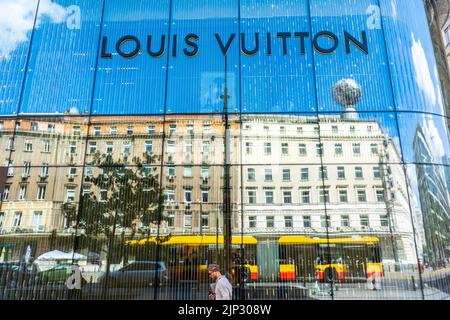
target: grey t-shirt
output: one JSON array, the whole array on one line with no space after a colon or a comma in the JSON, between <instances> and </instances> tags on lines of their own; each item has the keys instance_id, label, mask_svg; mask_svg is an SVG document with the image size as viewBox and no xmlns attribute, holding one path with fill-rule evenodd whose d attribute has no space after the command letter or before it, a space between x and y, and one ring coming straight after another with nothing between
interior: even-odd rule
<instances>
[{"instance_id":1,"label":"grey t-shirt","mask_svg":"<svg viewBox=\"0 0 450 320\"><path fill-rule=\"evenodd\" d=\"M228 279L223 275L217 279L215 287L215 294L216 300L232 300L232 286Z\"/></svg>"}]
</instances>

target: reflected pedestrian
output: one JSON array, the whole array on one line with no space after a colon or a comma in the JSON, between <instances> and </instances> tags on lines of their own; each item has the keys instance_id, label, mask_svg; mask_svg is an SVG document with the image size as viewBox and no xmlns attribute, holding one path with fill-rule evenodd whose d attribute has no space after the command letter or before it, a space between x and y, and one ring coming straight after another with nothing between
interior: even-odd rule
<instances>
[{"instance_id":1,"label":"reflected pedestrian","mask_svg":"<svg viewBox=\"0 0 450 320\"><path fill-rule=\"evenodd\" d=\"M210 264L208 267L208 275L216 282L210 287L209 300L232 300L232 286L228 279L223 275L222 275L220 270L220 266L216 264Z\"/></svg>"}]
</instances>

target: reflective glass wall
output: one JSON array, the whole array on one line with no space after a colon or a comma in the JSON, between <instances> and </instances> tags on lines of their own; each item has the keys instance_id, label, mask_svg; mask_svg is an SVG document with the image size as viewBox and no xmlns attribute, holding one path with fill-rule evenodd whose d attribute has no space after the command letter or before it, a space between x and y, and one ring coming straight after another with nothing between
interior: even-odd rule
<instances>
[{"instance_id":1,"label":"reflective glass wall","mask_svg":"<svg viewBox=\"0 0 450 320\"><path fill-rule=\"evenodd\" d=\"M444 299L450 287L450 149L447 115L424 4L422 0L191 0L125 1L114 0L2 0L0 12L12 12L0 22L0 195L0 299L105 299L206 300L211 286L206 266L217 262L233 284L233 299L381 299Z\"/></svg>"}]
</instances>

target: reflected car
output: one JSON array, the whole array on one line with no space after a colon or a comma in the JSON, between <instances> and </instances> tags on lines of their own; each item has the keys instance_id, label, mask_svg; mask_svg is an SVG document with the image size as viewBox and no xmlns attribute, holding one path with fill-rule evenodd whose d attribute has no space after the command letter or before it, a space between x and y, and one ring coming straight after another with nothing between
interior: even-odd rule
<instances>
[{"instance_id":1,"label":"reflected car","mask_svg":"<svg viewBox=\"0 0 450 320\"><path fill-rule=\"evenodd\" d=\"M4 287L7 286L11 287L32 285L38 277L38 268L36 264L31 263L27 264L22 262L5 262L0 264L0 287Z\"/></svg>"},{"instance_id":2,"label":"reflected car","mask_svg":"<svg viewBox=\"0 0 450 320\"><path fill-rule=\"evenodd\" d=\"M72 268L73 264L69 263L61 263L63 264L59 264L52 268L48 270L42 271L38 274L39 278L43 283L64 282L72 275ZM86 281L82 276L81 281L82 279L82 284L86 283Z\"/></svg>"},{"instance_id":3,"label":"reflected car","mask_svg":"<svg viewBox=\"0 0 450 320\"><path fill-rule=\"evenodd\" d=\"M128 264L116 271L109 272L108 286L113 287L139 287L154 286L156 278L160 285L165 285L168 280L168 271L164 262L158 261L136 261ZM106 279L105 273L102 273L99 278L99 281L102 286L105 283Z\"/></svg>"}]
</instances>

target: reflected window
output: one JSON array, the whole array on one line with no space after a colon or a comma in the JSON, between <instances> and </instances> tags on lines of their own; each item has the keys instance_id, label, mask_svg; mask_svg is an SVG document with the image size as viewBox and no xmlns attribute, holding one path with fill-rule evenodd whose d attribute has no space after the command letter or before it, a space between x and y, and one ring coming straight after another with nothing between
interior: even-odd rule
<instances>
[{"instance_id":1,"label":"reflected window","mask_svg":"<svg viewBox=\"0 0 450 320\"><path fill-rule=\"evenodd\" d=\"M280 128L280 135L286 135L286 127L282 126Z\"/></svg>"},{"instance_id":2,"label":"reflected window","mask_svg":"<svg viewBox=\"0 0 450 320\"><path fill-rule=\"evenodd\" d=\"M302 156L307 156L307 152L306 145L304 144L300 144L298 145L299 155Z\"/></svg>"},{"instance_id":3,"label":"reflected window","mask_svg":"<svg viewBox=\"0 0 450 320\"><path fill-rule=\"evenodd\" d=\"M304 204L310 204L310 191L302 191L301 194L301 202Z\"/></svg>"},{"instance_id":4,"label":"reflected window","mask_svg":"<svg viewBox=\"0 0 450 320\"><path fill-rule=\"evenodd\" d=\"M361 227L369 227L369 216L365 214L361 214L363 215L360 215L360 223Z\"/></svg>"},{"instance_id":5,"label":"reflected window","mask_svg":"<svg viewBox=\"0 0 450 320\"><path fill-rule=\"evenodd\" d=\"M210 134L211 132L211 125L209 124L204 124L203 127L203 133L206 134Z\"/></svg>"},{"instance_id":6,"label":"reflected window","mask_svg":"<svg viewBox=\"0 0 450 320\"><path fill-rule=\"evenodd\" d=\"M185 190L184 193L184 199L185 203L190 204L192 201L192 190Z\"/></svg>"},{"instance_id":7,"label":"reflected window","mask_svg":"<svg viewBox=\"0 0 450 320\"><path fill-rule=\"evenodd\" d=\"M252 190L247 192L248 196L248 203L251 204L256 204L256 191L255 191Z\"/></svg>"},{"instance_id":8,"label":"reflected window","mask_svg":"<svg viewBox=\"0 0 450 320\"><path fill-rule=\"evenodd\" d=\"M192 154L193 150L192 141L187 141L185 144L185 154L188 155Z\"/></svg>"},{"instance_id":9,"label":"reflected window","mask_svg":"<svg viewBox=\"0 0 450 320\"><path fill-rule=\"evenodd\" d=\"M326 215L322 215L321 218L321 227L324 228L329 228L331 227L331 223L330 216Z\"/></svg>"},{"instance_id":10,"label":"reflected window","mask_svg":"<svg viewBox=\"0 0 450 320\"><path fill-rule=\"evenodd\" d=\"M167 167L167 176L169 179L173 179L175 176L175 168L174 166L171 166Z\"/></svg>"},{"instance_id":11,"label":"reflected window","mask_svg":"<svg viewBox=\"0 0 450 320\"><path fill-rule=\"evenodd\" d=\"M203 190L202 193L202 201L203 203L207 203L209 200L209 192L207 190Z\"/></svg>"},{"instance_id":12,"label":"reflected window","mask_svg":"<svg viewBox=\"0 0 450 320\"><path fill-rule=\"evenodd\" d=\"M33 141L31 140L26 140L25 142L25 146L24 151L27 152L32 152L33 150Z\"/></svg>"},{"instance_id":13,"label":"reflected window","mask_svg":"<svg viewBox=\"0 0 450 320\"><path fill-rule=\"evenodd\" d=\"M33 216L32 225L33 231L37 232L42 231L44 231L43 220L43 212L41 211L35 211Z\"/></svg>"},{"instance_id":14,"label":"reflected window","mask_svg":"<svg viewBox=\"0 0 450 320\"><path fill-rule=\"evenodd\" d=\"M81 134L81 130L80 126L74 126L73 129L73 135L75 136L79 136Z\"/></svg>"},{"instance_id":15,"label":"reflected window","mask_svg":"<svg viewBox=\"0 0 450 320\"><path fill-rule=\"evenodd\" d=\"M188 211L186 211L184 217L184 230L185 232L189 232L192 228L192 212Z\"/></svg>"},{"instance_id":16,"label":"reflected window","mask_svg":"<svg viewBox=\"0 0 450 320\"><path fill-rule=\"evenodd\" d=\"M362 167L355 167L355 178L358 179L363 179L363 171Z\"/></svg>"},{"instance_id":17,"label":"reflected window","mask_svg":"<svg viewBox=\"0 0 450 320\"><path fill-rule=\"evenodd\" d=\"M255 170L254 168L247 168L247 180L250 181L255 181L256 177Z\"/></svg>"},{"instance_id":18,"label":"reflected window","mask_svg":"<svg viewBox=\"0 0 450 320\"><path fill-rule=\"evenodd\" d=\"M264 153L267 157L267 155L271 155L272 153L272 147L270 142L266 142L265 144L264 142Z\"/></svg>"},{"instance_id":19,"label":"reflected window","mask_svg":"<svg viewBox=\"0 0 450 320\"><path fill-rule=\"evenodd\" d=\"M35 122L31 122L31 131L34 132L38 131L38 124Z\"/></svg>"},{"instance_id":20,"label":"reflected window","mask_svg":"<svg viewBox=\"0 0 450 320\"><path fill-rule=\"evenodd\" d=\"M353 143L352 147L353 151L353 155L356 156L360 156L361 154L361 148L360 143Z\"/></svg>"},{"instance_id":21,"label":"reflected window","mask_svg":"<svg viewBox=\"0 0 450 320\"><path fill-rule=\"evenodd\" d=\"M19 193L18 200L25 200L26 196L27 187L25 185L21 185L19 188Z\"/></svg>"},{"instance_id":22,"label":"reflected window","mask_svg":"<svg viewBox=\"0 0 450 320\"><path fill-rule=\"evenodd\" d=\"M168 203L172 203L175 202L175 190L172 188L167 188L166 193L167 201Z\"/></svg>"},{"instance_id":23,"label":"reflected window","mask_svg":"<svg viewBox=\"0 0 450 320\"><path fill-rule=\"evenodd\" d=\"M284 216L285 227L288 228L292 228L293 226L293 217L291 216Z\"/></svg>"},{"instance_id":24,"label":"reflected window","mask_svg":"<svg viewBox=\"0 0 450 320\"><path fill-rule=\"evenodd\" d=\"M11 186L10 185L6 185L4 188L2 196L2 200L4 201L8 201L10 190Z\"/></svg>"},{"instance_id":25,"label":"reflected window","mask_svg":"<svg viewBox=\"0 0 450 320\"><path fill-rule=\"evenodd\" d=\"M286 155L285 156L289 155L289 144L287 143L282 143L281 147L282 151L282 155Z\"/></svg>"},{"instance_id":26,"label":"reflected window","mask_svg":"<svg viewBox=\"0 0 450 320\"><path fill-rule=\"evenodd\" d=\"M374 179L381 179L381 171L379 166L375 166L377 167L373 167L373 175Z\"/></svg>"},{"instance_id":27,"label":"reflected window","mask_svg":"<svg viewBox=\"0 0 450 320\"><path fill-rule=\"evenodd\" d=\"M314 135L317 136L319 135L319 127L314 127Z\"/></svg>"},{"instance_id":28,"label":"reflected window","mask_svg":"<svg viewBox=\"0 0 450 320\"><path fill-rule=\"evenodd\" d=\"M386 214L382 214L384 215L380 215L380 223L381 227L387 227L389 226L388 215Z\"/></svg>"},{"instance_id":29,"label":"reflected window","mask_svg":"<svg viewBox=\"0 0 450 320\"><path fill-rule=\"evenodd\" d=\"M376 198L378 202L384 202L385 200L384 190L382 189L377 189L376 192Z\"/></svg>"},{"instance_id":30,"label":"reflected window","mask_svg":"<svg viewBox=\"0 0 450 320\"><path fill-rule=\"evenodd\" d=\"M72 155L76 154L77 148L76 142L74 141L73 141L69 143L69 153Z\"/></svg>"},{"instance_id":31,"label":"reflected window","mask_svg":"<svg viewBox=\"0 0 450 320\"><path fill-rule=\"evenodd\" d=\"M148 140L146 141L145 142L145 153L152 153L153 151L153 141L149 140Z\"/></svg>"},{"instance_id":32,"label":"reflected window","mask_svg":"<svg viewBox=\"0 0 450 320\"><path fill-rule=\"evenodd\" d=\"M291 179L291 174L290 169L283 169L282 176L283 174L283 182L289 182Z\"/></svg>"},{"instance_id":33,"label":"reflected window","mask_svg":"<svg viewBox=\"0 0 450 320\"><path fill-rule=\"evenodd\" d=\"M378 145L376 144L371 144L370 149L371 147L371 155L374 155L372 156L378 155Z\"/></svg>"},{"instance_id":34,"label":"reflected window","mask_svg":"<svg viewBox=\"0 0 450 320\"><path fill-rule=\"evenodd\" d=\"M170 124L169 127L169 134L171 135L176 133L176 128L177 128L176 124Z\"/></svg>"},{"instance_id":35,"label":"reflected window","mask_svg":"<svg viewBox=\"0 0 450 320\"><path fill-rule=\"evenodd\" d=\"M51 124L48 124L47 131L50 133L55 133L55 125Z\"/></svg>"},{"instance_id":36,"label":"reflected window","mask_svg":"<svg viewBox=\"0 0 450 320\"><path fill-rule=\"evenodd\" d=\"M66 191L66 202L74 202L75 200L75 188L73 187L68 187Z\"/></svg>"},{"instance_id":37,"label":"reflected window","mask_svg":"<svg viewBox=\"0 0 450 320\"><path fill-rule=\"evenodd\" d=\"M85 169L85 176L88 177L92 177L93 175L93 167L91 166L86 166Z\"/></svg>"},{"instance_id":38,"label":"reflected window","mask_svg":"<svg viewBox=\"0 0 450 320\"><path fill-rule=\"evenodd\" d=\"M338 134L339 132L338 126L334 125L332 127L332 134Z\"/></svg>"},{"instance_id":39,"label":"reflected window","mask_svg":"<svg viewBox=\"0 0 450 320\"><path fill-rule=\"evenodd\" d=\"M193 176L192 167L190 166L185 166L184 168L183 175L184 177L191 178Z\"/></svg>"},{"instance_id":40,"label":"reflected window","mask_svg":"<svg viewBox=\"0 0 450 320\"><path fill-rule=\"evenodd\" d=\"M304 182L309 180L309 169L307 168L301 168L301 174L300 172L301 181L305 181Z\"/></svg>"},{"instance_id":41,"label":"reflected window","mask_svg":"<svg viewBox=\"0 0 450 320\"><path fill-rule=\"evenodd\" d=\"M9 160L7 165L8 169L7 174L8 177L12 177L14 174L14 169L12 160Z\"/></svg>"},{"instance_id":42,"label":"reflected window","mask_svg":"<svg viewBox=\"0 0 450 320\"><path fill-rule=\"evenodd\" d=\"M201 173L202 179L208 179L209 177L209 167L202 167L201 169Z\"/></svg>"},{"instance_id":43,"label":"reflected window","mask_svg":"<svg viewBox=\"0 0 450 320\"><path fill-rule=\"evenodd\" d=\"M328 178L328 173L327 168L326 166L323 166L319 167L319 180L327 180Z\"/></svg>"},{"instance_id":44,"label":"reflected window","mask_svg":"<svg viewBox=\"0 0 450 320\"><path fill-rule=\"evenodd\" d=\"M90 155L91 153L91 155L96 153L97 151L97 142L91 142L93 141L89 142L89 146L88 151Z\"/></svg>"},{"instance_id":45,"label":"reflected window","mask_svg":"<svg viewBox=\"0 0 450 320\"><path fill-rule=\"evenodd\" d=\"M329 194L329 190L320 190L319 195L319 199L320 203L326 203L324 202L329 203L330 201Z\"/></svg>"},{"instance_id":46,"label":"reflected window","mask_svg":"<svg viewBox=\"0 0 450 320\"><path fill-rule=\"evenodd\" d=\"M209 214L207 213L202 213L201 216L201 227L202 229L206 229L209 228Z\"/></svg>"},{"instance_id":47,"label":"reflected window","mask_svg":"<svg viewBox=\"0 0 450 320\"><path fill-rule=\"evenodd\" d=\"M246 142L246 153L247 155L251 155L253 151L253 143L251 142Z\"/></svg>"},{"instance_id":48,"label":"reflected window","mask_svg":"<svg viewBox=\"0 0 450 320\"><path fill-rule=\"evenodd\" d=\"M274 196L274 192L272 191L265 191L265 200L266 204L273 204Z\"/></svg>"},{"instance_id":49,"label":"reflected window","mask_svg":"<svg viewBox=\"0 0 450 320\"><path fill-rule=\"evenodd\" d=\"M39 186L38 187L37 200L45 200L46 185L45 187L45 185L41 185Z\"/></svg>"},{"instance_id":50,"label":"reflected window","mask_svg":"<svg viewBox=\"0 0 450 320\"><path fill-rule=\"evenodd\" d=\"M154 134L155 132L155 126L153 125L149 125L147 128L147 133L150 134Z\"/></svg>"},{"instance_id":51,"label":"reflected window","mask_svg":"<svg viewBox=\"0 0 450 320\"><path fill-rule=\"evenodd\" d=\"M170 228L174 227L174 225L175 215L173 211L169 211L167 214L167 226Z\"/></svg>"},{"instance_id":52,"label":"reflected window","mask_svg":"<svg viewBox=\"0 0 450 320\"><path fill-rule=\"evenodd\" d=\"M101 127L94 127L94 135L96 136L100 136L101 134Z\"/></svg>"},{"instance_id":53,"label":"reflected window","mask_svg":"<svg viewBox=\"0 0 450 320\"><path fill-rule=\"evenodd\" d=\"M272 170L273 169L268 168L270 169L265 169L265 181L267 182L271 182L273 181Z\"/></svg>"},{"instance_id":54,"label":"reflected window","mask_svg":"<svg viewBox=\"0 0 450 320\"><path fill-rule=\"evenodd\" d=\"M355 126L350 126L350 132L351 134L355 134L356 130L355 131Z\"/></svg>"},{"instance_id":55,"label":"reflected window","mask_svg":"<svg viewBox=\"0 0 450 320\"><path fill-rule=\"evenodd\" d=\"M188 124L186 127L187 134L190 135L194 134L194 125L192 124Z\"/></svg>"},{"instance_id":56,"label":"reflected window","mask_svg":"<svg viewBox=\"0 0 450 320\"><path fill-rule=\"evenodd\" d=\"M249 224L249 228L256 228L256 216L249 216L248 219Z\"/></svg>"},{"instance_id":57,"label":"reflected window","mask_svg":"<svg viewBox=\"0 0 450 320\"><path fill-rule=\"evenodd\" d=\"M22 219L22 213L21 211L17 211L14 213L13 226L15 228L16 228L20 227Z\"/></svg>"},{"instance_id":58,"label":"reflected window","mask_svg":"<svg viewBox=\"0 0 450 320\"><path fill-rule=\"evenodd\" d=\"M105 154L110 155L112 155L114 146L114 142L110 141L108 142L106 142Z\"/></svg>"},{"instance_id":59,"label":"reflected window","mask_svg":"<svg viewBox=\"0 0 450 320\"><path fill-rule=\"evenodd\" d=\"M127 126L127 134L129 135L133 134L134 130L134 127L132 126Z\"/></svg>"},{"instance_id":60,"label":"reflected window","mask_svg":"<svg viewBox=\"0 0 450 320\"><path fill-rule=\"evenodd\" d=\"M347 190L339 190L339 201L342 203L347 203L348 201L348 195Z\"/></svg>"},{"instance_id":61,"label":"reflected window","mask_svg":"<svg viewBox=\"0 0 450 320\"><path fill-rule=\"evenodd\" d=\"M357 196L358 202L367 202L366 190L357 190Z\"/></svg>"},{"instance_id":62,"label":"reflected window","mask_svg":"<svg viewBox=\"0 0 450 320\"><path fill-rule=\"evenodd\" d=\"M27 161L28 162L24 162L24 164L22 176L23 177L25 178L30 176L31 164L31 162Z\"/></svg>"},{"instance_id":63,"label":"reflected window","mask_svg":"<svg viewBox=\"0 0 450 320\"><path fill-rule=\"evenodd\" d=\"M306 215L304 216L303 217L303 227L306 228L311 228L311 216L307 215Z\"/></svg>"},{"instance_id":64,"label":"reflected window","mask_svg":"<svg viewBox=\"0 0 450 320\"><path fill-rule=\"evenodd\" d=\"M349 222L349 215L341 215L341 227L349 227L350 223Z\"/></svg>"},{"instance_id":65,"label":"reflected window","mask_svg":"<svg viewBox=\"0 0 450 320\"><path fill-rule=\"evenodd\" d=\"M266 227L269 228L274 228L274 216L266 216Z\"/></svg>"},{"instance_id":66,"label":"reflected window","mask_svg":"<svg viewBox=\"0 0 450 320\"><path fill-rule=\"evenodd\" d=\"M112 126L111 128L110 126L110 131L109 131L111 135L116 135L117 133L117 128L116 126Z\"/></svg>"},{"instance_id":67,"label":"reflected window","mask_svg":"<svg viewBox=\"0 0 450 320\"><path fill-rule=\"evenodd\" d=\"M340 165L337 169L337 173L338 179L342 180L345 179L345 167L341 166Z\"/></svg>"},{"instance_id":68,"label":"reflected window","mask_svg":"<svg viewBox=\"0 0 450 320\"><path fill-rule=\"evenodd\" d=\"M125 156L129 156L131 152L131 142L129 141L124 141L123 144L123 155Z\"/></svg>"},{"instance_id":69,"label":"reflected window","mask_svg":"<svg viewBox=\"0 0 450 320\"><path fill-rule=\"evenodd\" d=\"M171 154L175 153L175 142L172 140L168 140L167 145L167 153Z\"/></svg>"},{"instance_id":70,"label":"reflected window","mask_svg":"<svg viewBox=\"0 0 450 320\"><path fill-rule=\"evenodd\" d=\"M292 192L290 191L283 191L283 203L286 204L292 204Z\"/></svg>"},{"instance_id":71,"label":"reflected window","mask_svg":"<svg viewBox=\"0 0 450 320\"><path fill-rule=\"evenodd\" d=\"M319 156L324 156L323 144L321 142L320 144L316 144L316 156L321 157Z\"/></svg>"},{"instance_id":72,"label":"reflected window","mask_svg":"<svg viewBox=\"0 0 450 320\"><path fill-rule=\"evenodd\" d=\"M340 142L339 144L335 144L335 156L342 156L343 154L343 150L342 145Z\"/></svg>"},{"instance_id":73,"label":"reflected window","mask_svg":"<svg viewBox=\"0 0 450 320\"><path fill-rule=\"evenodd\" d=\"M5 214L4 212L0 212L0 232L3 228L3 226Z\"/></svg>"},{"instance_id":74,"label":"reflected window","mask_svg":"<svg viewBox=\"0 0 450 320\"><path fill-rule=\"evenodd\" d=\"M203 141L202 146L202 152L204 155L208 155L210 151L210 142L208 141Z\"/></svg>"},{"instance_id":75,"label":"reflected window","mask_svg":"<svg viewBox=\"0 0 450 320\"><path fill-rule=\"evenodd\" d=\"M44 140L43 143L43 152L45 153L49 153L50 151L50 140Z\"/></svg>"},{"instance_id":76,"label":"reflected window","mask_svg":"<svg viewBox=\"0 0 450 320\"><path fill-rule=\"evenodd\" d=\"M108 195L108 191L105 189L101 189L100 192L100 201L103 202L107 201Z\"/></svg>"}]
</instances>

